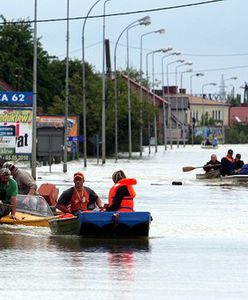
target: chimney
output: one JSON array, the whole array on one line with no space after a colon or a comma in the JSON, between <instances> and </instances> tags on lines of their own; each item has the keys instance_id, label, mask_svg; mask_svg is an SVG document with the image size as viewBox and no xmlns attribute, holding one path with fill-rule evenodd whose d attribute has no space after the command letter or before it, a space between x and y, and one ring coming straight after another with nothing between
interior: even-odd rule
<instances>
[{"instance_id":1,"label":"chimney","mask_svg":"<svg viewBox=\"0 0 248 300\"><path fill-rule=\"evenodd\" d=\"M186 94L186 89L184 88L180 88L179 91L180 94Z\"/></svg>"},{"instance_id":2,"label":"chimney","mask_svg":"<svg viewBox=\"0 0 248 300\"><path fill-rule=\"evenodd\" d=\"M164 86L164 88L163 86L164 91L165 96L169 91L169 94L177 94L177 86L168 86L170 87Z\"/></svg>"}]
</instances>

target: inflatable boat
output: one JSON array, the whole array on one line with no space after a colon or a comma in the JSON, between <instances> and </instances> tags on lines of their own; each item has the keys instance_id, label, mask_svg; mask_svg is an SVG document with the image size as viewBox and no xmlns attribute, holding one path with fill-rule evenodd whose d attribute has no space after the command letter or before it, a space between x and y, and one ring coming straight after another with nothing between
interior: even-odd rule
<instances>
[{"instance_id":1,"label":"inflatable boat","mask_svg":"<svg viewBox=\"0 0 248 300\"><path fill-rule=\"evenodd\" d=\"M70 214L62 215L54 219L48 220L50 228L53 234L60 235L78 235L84 237L90 237L113 238L120 237L127 238L148 237L149 235L150 224L152 220L151 214L148 212L105 212L94 211L90 212L80 212L78 216L74 216Z\"/></svg>"}]
</instances>

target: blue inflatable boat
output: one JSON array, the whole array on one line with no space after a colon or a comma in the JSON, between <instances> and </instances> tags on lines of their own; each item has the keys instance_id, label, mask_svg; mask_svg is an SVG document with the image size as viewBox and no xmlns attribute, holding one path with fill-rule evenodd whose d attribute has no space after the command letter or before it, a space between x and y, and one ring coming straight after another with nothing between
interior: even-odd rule
<instances>
[{"instance_id":1,"label":"blue inflatable boat","mask_svg":"<svg viewBox=\"0 0 248 300\"><path fill-rule=\"evenodd\" d=\"M67 215L61 215L61 217L49 221L49 225L51 230L53 234L64 235L77 235L85 237L103 237L101 238L109 237L113 238L118 237L130 238L137 237L148 237L149 235L150 224L152 220L151 214L147 212L96 212L80 212L79 216Z\"/></svg>"}]
</instances>

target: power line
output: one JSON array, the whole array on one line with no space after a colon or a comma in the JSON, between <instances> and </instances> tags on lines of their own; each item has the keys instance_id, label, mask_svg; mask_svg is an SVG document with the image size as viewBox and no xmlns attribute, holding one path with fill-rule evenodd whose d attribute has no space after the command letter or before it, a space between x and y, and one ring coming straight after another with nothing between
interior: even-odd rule
<instances>
[{"instance_id":1,"label":"power line","mask_svg":"<svg viewBox=\"0 0 248 300\"><path fill-rule=\"evenodd\" d=\"M84 16L76 17L72 17L68 18L71 21L75 20L92 19L107 17L112 17L130 15L145 13L163 11L167 10L184 8L203 5L208 4L212 4L214 3L226 1L227 0L211 0L207 1L194 3L190 3L186 4L167 7L149 9L124 12L115 13L103 15L102 14L98 15L94 15L86 17ZM35 22L39 23L58 22L67 20L67 18L54 18L52 19L44 19L38 20ZM23 21L9 21L8 23L14 24L21 23L32 23L35 21L33 20L26 21L22 20ZM5 23L0 21L0 25L4 25Z\"/></svg>"},{"instance_id":2,"label":"power line","mask_svg":"<svg viewBox=\"0 0 248 300\"><path fill-rule=\"evenodd\" d=\"M242 69L248 68L248 65L244 65L246 66L232 66L223 68L207 69L194 70L193 73L206 72L211 72L222 71L227 70ZM162 75L162 73L155 73L155 75ZM175 74L175 72L169 72L169 74ZM184 72L178 72L179 74Z\"/></svg>"}]
</instances>

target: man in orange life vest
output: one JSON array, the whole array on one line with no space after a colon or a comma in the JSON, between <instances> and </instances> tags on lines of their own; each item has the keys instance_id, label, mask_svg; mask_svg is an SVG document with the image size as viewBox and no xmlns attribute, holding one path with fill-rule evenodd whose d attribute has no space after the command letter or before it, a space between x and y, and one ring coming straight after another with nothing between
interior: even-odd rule
<instances>
[{"instance_id":1,"label":"man in orange life vest","mask_svg":"<svg viewBox=\"0 0 248 300\"><path fill-rule=\"evenodd\" d=\"M74 181L74 186L64 191L60 196L57 203L56 208L57 208L63 212L67 213L71 213L75 215L78 215L79 211L92 210L98 206L100 210L101 208L102 210L102 203L100 199L96 193L91 189L90 188L83 185L85 180L84 181L84 176L82 172L78 172L73 175Z\"/></svg>"},{"instance_id":2,"label":"man in orange life vest","mask_svg":"<svg viewBox=\"0 0 248 300\"><path fill-rule=\"evenodd\" d=\"M221 165L220 172L222 176L229 175L233 175L235 170L235 166L233 156L233 150L231 149L229 149L226 156L221 159Z\"/></svg>"},{"instance_id":3,"label":"man in orange life vest","mask_svg":"<svg viewBox=\"0 0 248 300\"><path fill-rule=\"evenodd\" d=\"M134 192L133 186L137 183L136 179L132 178L126 178L126 176L122 170L120 170L113 173L112 178L115 184L114 184L110 190L109 195L109 203L106 210L109 211L121 211L130 212L134 211L134 205L133 200L136 195L135 190Z\"/></svg>"}]
</instances>

